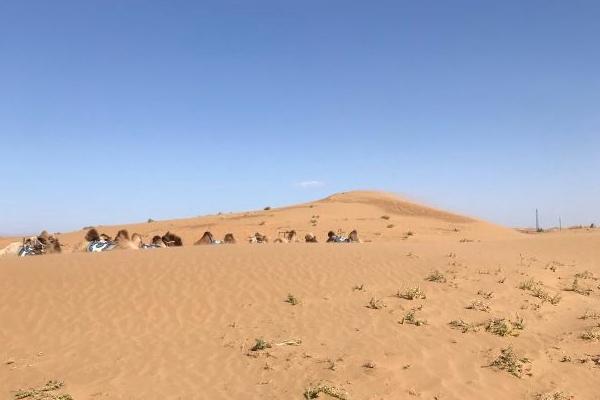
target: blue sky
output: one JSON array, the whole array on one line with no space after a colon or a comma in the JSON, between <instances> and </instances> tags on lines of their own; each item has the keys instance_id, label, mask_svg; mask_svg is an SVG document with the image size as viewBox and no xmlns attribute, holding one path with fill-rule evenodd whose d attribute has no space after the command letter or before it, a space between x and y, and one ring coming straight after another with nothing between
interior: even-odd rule
<instances>
[{"instance_id":1,"label":"blue sky","mask_svg":"<svg viewBox=\"0 0 600 400\"><path fill-rule=\"evenodd\" d=\"M378 189L396 192L429 204L512 226L534 225L534 209L538 207L544 226L555 225L560 215L565 224L600 222L600 46L600 3L596 1L313 1L2 1L0 5L0 169L3 178L0 200L0 233L79 229L84 225L118 223L189 216L295 203L350 189Z\"/></svg>"}]
</instances>

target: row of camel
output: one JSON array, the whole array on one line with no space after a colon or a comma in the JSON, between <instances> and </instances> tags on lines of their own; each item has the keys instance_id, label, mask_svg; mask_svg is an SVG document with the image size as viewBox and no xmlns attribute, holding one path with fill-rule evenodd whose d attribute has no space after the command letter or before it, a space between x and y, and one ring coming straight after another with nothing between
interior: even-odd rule
<instances>
[{"instance_id":1,"label":"row of camel","mask_svg":"<svg viewBox=\"0 0 600 400\"><path fill-rule=\"evenodd\" d=\"M142 249L175 247L184 246L181 237L169 231L163 235L154 235L149 243L144 242L142 235L134 232L131 237L126 229L120 229L114 238L104 233L99 233L96 228L91 228L84 237L84 241L75 247L75 251L86 252L99 252L120 249ZM13 255L24 256L60 253L62 245L56 237L44 231L37 236L25 238L20 242L13 242L0 251L0 255ZM218 240L210 231L206 231L193 245L236 244L236 239L232 233L227 233L222 240ZM330 231L326 241L330 243L348 243L359 242L358 231L354 230L347 236ZM293 243L301 241L296 231L292 230L284 232L282 237L276 238L272 243ZM249 243L269 243L269 237L257 232L247 238ZM318 243L317 237L310 232L304 236L304 243Z\"/></svg>"}]
</instances>

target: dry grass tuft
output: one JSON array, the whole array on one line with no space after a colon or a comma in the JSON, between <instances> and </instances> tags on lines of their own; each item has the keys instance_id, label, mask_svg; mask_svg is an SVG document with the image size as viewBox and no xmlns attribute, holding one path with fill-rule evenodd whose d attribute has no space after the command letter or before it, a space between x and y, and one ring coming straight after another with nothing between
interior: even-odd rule
<instances>
[{"instance_id":1,"label":"dry grass tuft","mask_svg":"<svg viewBox=\"0 0 600 400\"><path fill-rule=\"evenodd\" d=\"M553 305L557 305L560 301L561 297L559 293L552 295L543 289L543 285L541 281L535 281L534 279L530 279L520 283L518 287L519 289L529 291L532 296L539 298L544 302L548 302Z\"/></svg>"},{"instance_id":2,"label":"dry grass tuft","mask_svg":"<svg viewBox=\"0 0 600 400\"><path fill-rule=\"evenodd\" d=\"M511 321L503 318L499 319L491 319L486 325L486 331L499 336L519 336L519 330L523 330L525 326L523 319L518 316L516 321Z\"/></svg>"},{"instance_id":3,"label":"dry grass tuft","mask_svg":"<svg viewBox=\"0 0 600 400\"><path fill-rule=\"evenodd\" d=\"M420 326L428 324L426 320L421 320L416 318L416 312L421 310L423 306L418 306L420 307L413 308L406 312L402 319L398 322L401 324L411 324L416 326Z\"/></svg>"},{"instance_id":4,"label":"dry grass tuft","mask_svg":"<svg viewBox=\"0 0 600 400\"><path fill-rule=\"evenodd\" d=\"M72 396L65 393L61 394L51 393L63 387L64 383L60 381L54 380L49 380L44 386L37 388L31 388L27 390L19 390L14 393L13 399L49 400L73 400Z\"/></svg>"},{"instance_id":5,"label":"dry grass tuft","mask_svg":"<svg viewBox=\"0 0 600 400\"><path fill-rule=\"evenodd\" d=\"M600 312L594 311L586 310L582 316L578 318L585 320L590 319L600 319Z\"/></svg>"},{"instance_id":6,"label":"dry grass tuft","mask_svg":"<svg viewBox=\"0 0 600 400\"><path fill-rule=\"evenodd\" d=\"M444 283L447 281L446 276L442 273L437 270L435 270L430 273L425 279L425 280L433 282Z\"/></svg>"},{"instance_id":7,"label":"dry grass tuft","mask_svg":"<svg viewBox=\"0 0 600 400\"><path fill-rule=\"evenodd\" d=\"M292 293L288 294L286 300L284 301L292 305L297 305L300 303L299 299L294 296L295 295L291 294Z\"/></svg>"},{"instance_id":8,"label":"dry grass tuft","mask_svg":"<svg viewBox=\"0 0 600 400\"><path fill-rule=\"evenodd\" d=\"M593 291L593 289L580 286L578 277L575 277L570 287L563 289L566 291L571 291L582 295L589 296Z\"/></svg>"},{"instance_id":9,"label":"dry grass tuft","mask_svg":"<svg viewBox=\"0 0 600 400\"><path fill-rule=\"evenodd\" d=\"M304 398L308 400L318 398L320 394L325 394L331 397L341 400L348 400L349 396L347 392L342 389L332 385L322 382L315 385L309 386L304 392Z\"/></svg>"},{"instance_id":10,"label":"dry grass tuft","mask_svg":"<svg viewBox=\"0 0 600 400\"><path fill-rule=\"evenodd\" d=\"M494 295L495 294L491 291L488 292L483 290L479 290L477 293L477 295L479 295L483 297L485 299L491 299Z\"/></svg>"},{"instance_id":11,"label":"dry grass tuft","mask_svg":"<svg viewBox=\"0 0 600 400\"><path fill-rule=\"evenodd\" d=\"M422 299L426 299L426 297L425 293L421 290L420 286L417 286L413 287L409 287L402 291L398 290L398 291L396 295L400 298L409 300Z\"/></svg>"},{"instance_id":12,"label":"dry grass tuft","mask_svg":"<svg viewBox=\"0 0 600 400\"><path fill-rule=\"evenodd\" d=\"M452 328L461 330L463 332L461 333L474 332L480 331L479 330L484 323L473 323L467 322L461 319L457 320L452 320L449 324Z\"/></svg>"},{"instance_id":13,"label":"dry grass tuft","mask_svg":"<svg viewBox=\"0 0 600 400\"><path fill-rule=\"evenodd\" d=\"M569 400L575 398L571 395L569 395L563 392L552 392L548 393L542 393L538 394L535 396L535 400Z\"/></svg>"},{"instance_id":14,"label":"dry grass tuft","mask_svg":"<svg viewBox=\"0 0 600 400\"><path fill-rule=\"evenodd\" d=\"M254 351L259 351L267 349L272 347L270 343L261 338L257 338L256 340L255 338L255 343L253 347L249 350Z\"/></svg>"},{"instance_id":15,"label":"dry grass tuft","mask_svg":"<svg viewBox=\"0 0 600 400\"><path fill-rule=\"evenodd\" d=\"M369 302L366 307L372 309L381 309L386 307L385 303L380 299L371 298Z\"/></svg>"},{"instance_id":16,"label":"dry grass tuft","mask_svg":"<svg viewBox=\"0 0 600 400\"><path fill-rule=\"evenodd\" d=\"M520 357L516 355L511 346L506 348L502 349L500 355L488 366L494 367L507 372L519 378L525 373L524 366L525 364L530 363L529 359L524 357Z\"/></svg>"},{"instance_id":17,"label":"dry grass tuft","mask_svg":"<svg viewBox=\"0 0 600 400\"><path fill-rule=\"evenodd\" d=\"M581 334L581 338L585 340L592 341L600 341L600 325L596 326L586 330Z\"/></svg>"},{"instance_id":18,"label":"dry grass tuft","mask_svg":"<svg viewBox=\"0 0 600 400\"><path fill-rule=\"evenodd\" d=\"M464 308L478 311L489 312L490 310L490 305L480 300L474 300Z\"/></svg>"}]
</instances>

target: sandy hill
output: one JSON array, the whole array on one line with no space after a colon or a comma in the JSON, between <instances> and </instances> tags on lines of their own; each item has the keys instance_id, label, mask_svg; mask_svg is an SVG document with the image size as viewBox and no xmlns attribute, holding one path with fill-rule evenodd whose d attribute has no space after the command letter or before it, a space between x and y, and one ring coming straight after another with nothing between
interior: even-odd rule
<instances>
[{"instance_id":1,"label":"sandy hill","mask_svg":"<svg viewBox=\"0 0 600 400\"><path fill-rule=\"evenodd\" d=\"M257 230L273 235L282 229L292 228L324 235L328 229L358 229L369 244L291 244L202 246L93 254L80 253L0 259L0 398L53 399L311 399L385 400L390 399L540 399L544 400L599 399L600 356L600 230L526 235L476 220L413 204L390 195L370 192L350 192L303 205L261 211L131 225L128 229L146 234L171 229L183 235L188 244L207 228L221 235L229 230L241 237ZM83 231L61 235L67 244L80 240ZM104 227L112 233L119 227Z\"/></svg>"},{"instance_id":2,"label":"sandy hill","mask_svg":"<svg viewBox=\"0 0 600 400\"><path fill-rule=\"evenodd\" d=\"M353 191L333 195L321 200L299 205L238 213L233 213L126 225L100 226L99 230L112 236L121 228L140 233L147 239L156 234L163 234L169 230L181 236L186 244L191 244L200 238L204 231L210 231L221 240L226 233L231 232L241 242L246 242L247 237L256 232L266 234L272 240L288 230L296 230L302 239L306 233L314 233L322 242L330 230L347 233L356 228L364 242L385 242L409 239L415 241L435 239L462 240L483 240L501 237L511 237L517 234L513 230L470 218L431 208L408 201L389 193L369 191ZM85 234L85 230L60 234L60 241L69 249L81 241Z\"/></svg>"}]
</instances>

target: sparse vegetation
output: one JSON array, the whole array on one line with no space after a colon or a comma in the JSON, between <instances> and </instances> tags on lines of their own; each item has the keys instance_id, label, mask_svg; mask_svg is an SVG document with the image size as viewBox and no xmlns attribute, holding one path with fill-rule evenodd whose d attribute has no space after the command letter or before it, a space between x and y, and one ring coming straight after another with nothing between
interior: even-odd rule
<instances>
[{"instance_id":1,"label":"sparse vegetation","mask_svg":"<svg viewBox=\"0 0 600 400\"><path fill-rule=\"evenodd\" d=\"M354 291L363 291L367 290L365 288L364 282L363 284L357 285L356 285L351 289Z\"/></svg>"},{"instance_id":2,"label":"sparse vegetation","mask_svg":"<svg viewBox=\"0 0 600 400\"><path fill-rule=\"evenodd\" d=\"M407 288L402 291L398 290L397 294L396 295L401 298L409 300L422 299L426 299L426 296L419 286L415 286L417 287L411 287Z\"/></svg>"},{"instance_id":3,"label":"sparse vegetation","mask_svg":"<svg viewBox=\"0 0 600 400\"><path fill-rule=\"evenodd\" d=\"M272 347L270 343L261 338L257 338L256 340L255 338L255 343L253 347L249 350L254 351L259 351L267 349Z\"/></svg>"},{"instance_id":4,"label":"sparse vegetation","mask_svg":"<svg viewBox=\"0 0 600 400\"><path fill-rule=\"evenodd\" d=\"M587 288L580 286L578 277L575 277L570 287L563 289L566 291L570 291L583 295L588 296L594 291L590 288Z\"/></svg>"},{"instance_id":5,"label":"sparse vegetation","mask_svg":"<svg viewBox=\"0 0 600 400\"><path fill-rule=\"evenodd\" d=\"M32 388L25 390L19 390L15 392L13 397L15 400L19 399L42 400L73 400L72 396L68 394L64 393L61 394L51 393L60 389L64 386L63 382L55 380L49 380L44 386L37 388Z\"/></svg>"},{"instance_id":6,"label":"sparse vegetation","mask_svg":"<svg viewBox=\"0 0 600 400\"><path fill-rule=\"evenodd\" d=\"M266 211L268 211L272 209L270 208L272 207L268 206L263 209Z\"/></svg>"},{"instance_id":7,"label":"sparse vegetation","mask_svg":"<svg viewBox=\"0 0 600 400\"><path fill-rule=\"evenodd\" d=\"M422 306L419 307L413 308L406 312L403 317L399 322L401 324L411 324L416 326L420 326L428 324L426 320L421 320L416 317L416 312L421 310Z\"/></svg>"},{"instance_id":8,"label":"sparse vegetation","mask_svg":"<svg viewBox=\"0 0 600 400\"><path fill-rule=\"evenodd\" d=\"M286 302L292 305L296 305L300 303L299 299L294 296L293 294L289 293L285 301Z\"/></svg>"},{"instance_id":9,"label":"sparse vegetation","mask_svg":"<svg viewBox=\"0 0 600 400\"><path fill-rule=\"evenodd\" d=\"M151 218L150 217L147 221L147 223L153 223L156 221L154 220Z\"/></svg>"},{"instance_id":10,"label":"sparse vegetation","mask_svg":"<svg viewBox=\"0 0 600 400\"><path fill-rule=\"evenodd\" d=\"M488 366L494 367L507 372L519 378L521 378L524 372L524 365L531 362L529 359L524 357L520 357L516 355L511 346L506 348L502 349L500 355Z\"/></svg>"},{"instance_id":11,"label":"sparse vegetation","mask_svg":"<svg viewBox=\"0 0 600 400\"><path fill-rule=\"evenodd\" d=\"M463 332L461 333L473 332L477 332L483 324L479 323L478 324L474 323L470 323L465 321L461 319L457 320L452 320L449 324L452 328L461 330Z\"/></svg>"},{"instance_id":12,"label":"sparse vegetation","mask_svg":"<svg viewBox=\"0 0 600 400\"><path fill-rule=\"evenodd\" d=\"M600 341L600 325L596 326L586 330L581 334L581 338L585 340L592 341Z\"/></svg>"},{"instance_id":13,"label":"sparse vegetation","mask_svg":"<svg viewBox=\"0 0 600 400\"><path fill-rule=\"evenodd\" d=\"M371 298L369 302L366 307L372 309L381 309L385 307L387 307L381 299Z\"/></svg>"},{"instance_id":14,"label":"sparse vegetation","mask_svg":"<svg viewBox=\"0 0 600 400\"><path fill-rule=\"evenodd\" d=\"M542 393L538 394L535 396L535 400L568 400L573 399L573 396L567 394L563 392L552 392L548 393Z\"/></svg>"},{"instance_id":15,"label":"sparse vegetation","mask_svg":"<svg viewBox=\"0 0 600 400\"><path fill-rule=\"evenodd\" d=\"M382 218L380 219L389 220L390 218L390 216L386 215L384 215L380 217Z\"/></svg>"},{"instance_id":16,"label":"sparse vegetation","mask_svg":"<svg viewBox=\"0 0 600 400\"><path fill-rule=\"evenodd\" d=\"M588 320L586 319L600 319L600 312L594 311L586 310L582 316L581 315L580 319Z\"/></svg>"},{"instance_id":17,"label":"sparse vegetation","mask_svg":"<svg viewBox=\"0 0 600 400\"><path fill-rule=\"evenodd\" d=\"M325 394L331 397L341 400L348 400L349 396L347 392L342 389L329 384L323 383L318 383L307 388L304 392L304 398L308 400L318 398L320 394Z\"/></svg>"},{"instance_id":18,"label":"sparse vegetation","mask_svg":"<svg viewBox=\"0 0 600 400\"><path fill-rule=\"evenodd\" d=\"M578 273L575 274L575 278L586 279L591 279L595 280L594 274L592 272L585 270L587 271L585 271Z\"/></svg>"},{"instance_id":19,"label":"sparse vegetation","mask_svg":"<svg viewBox=\"0 0 600 400\"><path fill-rule=\"evenodd\" d=\"M486 331L499 336L518 336L519 334L517 331L524 329L524 324L523 319L517 316L517 321L511 321L504 318L496 319L492 319L487 322L486 327Z\"/></svg>"},{"instance_id":20,"label":"sparse vegetation","mask_svg":"<svg viewBox=\"0 0 600 400\"><path fill-rule=\"evenodd\" d=\"M389 224L385 227L389 229L394 228L395 225L393 224Z\"/></svg>"},{"instance_id":21,"label":"sparse vegetation","mask_svg":"<svg viewBox=\"0 0 600 400\"><path fill-rule=\"evenodd\" d=\"M494 293L491 291L478 290L477 295L479 295L483 297L485 299L490 299L493 297Z\"/></svg>"},{"instance_id":22,"label":"sparse vegetation","mask_svg":"<svg viewBox=\"0 0 600 400\"><path fill-rule=\"evenodd\" d=\"M473 300L470 304L465 307L467 309L475 310L479 311L488 312L490 311L490 305L480 300Z\"/></svg>"},{"instance_id":23,"label":"sparse vegetation","mask_svg":"<svg viewBox=\"0 0 600 400\"><path fill-rule=\"evenodd\" d=\"M362 367L370 369L372 369L376 368L376 366L375 362L371 361L366 361L362 366Z\"/></svg>"},{"instance_id":24,"label":"sparse vegetation","mask_svg":"<svg viewBox=\"0 0 600 400\"><path fill-rule=\"evenodd\" d=\"M522 282L518 286L519 289L529 291L532 296L539 298L544 302L548 302L553 305L556 305L560 302L561 298L560 294L551 295L543 289L541 281L536 281L532 278Z\"/></svg>"},{"instance_id":25,"label":"sparse vegetation","mask_svg":"<svg viewBox=\"0 0 600 400\"><path fill-rule=\"evenodd\" d=\"M435 270L430 273L425 279L425 280L433 282L444 283L447 281L446 276L442 273L437 270Z\"/></svg>"}]
</instances>

